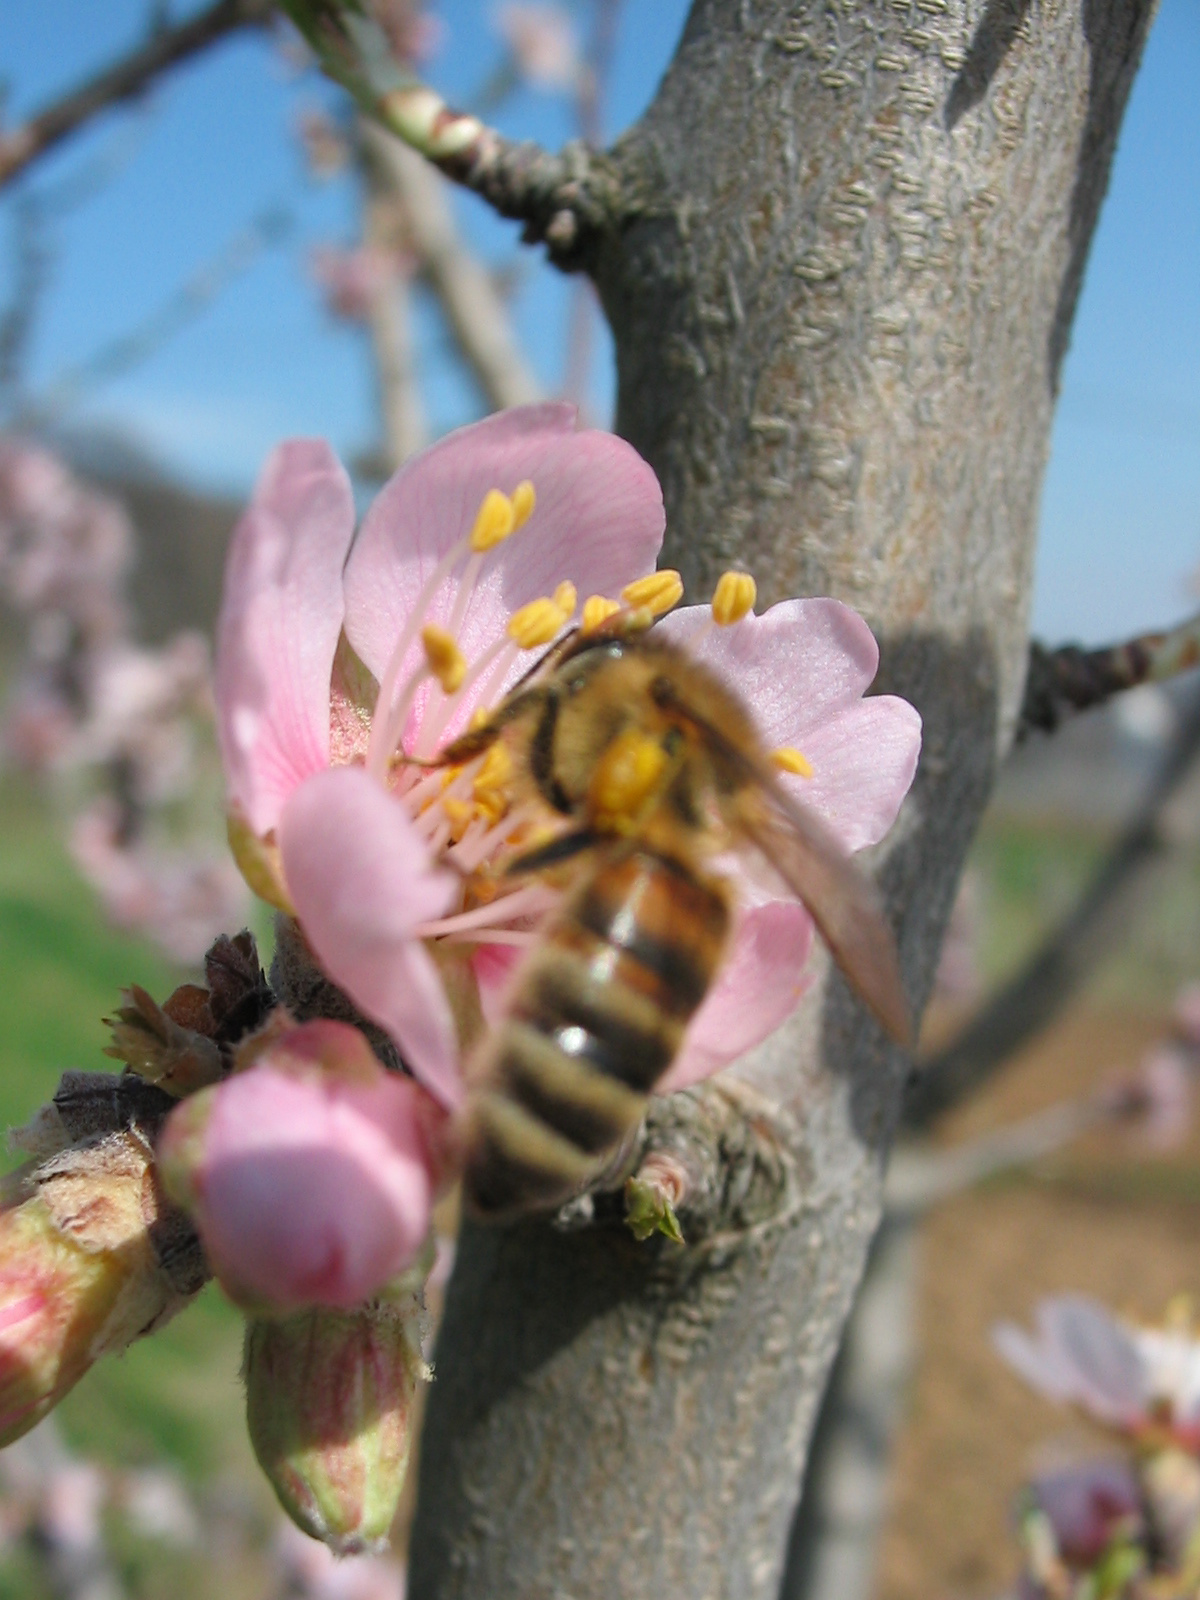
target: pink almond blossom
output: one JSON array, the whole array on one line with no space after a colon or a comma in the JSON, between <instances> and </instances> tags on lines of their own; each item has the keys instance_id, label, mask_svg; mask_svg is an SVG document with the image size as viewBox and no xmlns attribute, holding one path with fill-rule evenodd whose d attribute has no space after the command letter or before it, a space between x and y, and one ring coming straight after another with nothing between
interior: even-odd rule
<instances>
[{"instance_id":1,"label":"pink almond blossom","mask_svg":"<svg viewBox=\"0 0 1200 1600\"><path fill-rule=\"evenodd\" d=\"M1114 1316L1105 1306L1085 1296L1063 1295L1041 1300L1035 1314L1036 1332L1032 1336L1013 1323L998 1324L991 1335L996 1349L1014 1371L1041 1394L1060 1403L1076 1405L1098 1421L1127 1434L1138 1435L1152 1428L1166 1430L1177 1442L1193 1449L1200 1445L1200 1343L1183 1327L1137 1327Z\"/></svg>"},{"instance_id":2,"label":"pink almond blossom","mask_svg":"<svg viewBox=\"0 0 1200 1600\"><path fill-rule=\"evenodd\" d=\"M267 1047L249 1069L187 1099L172 1115L159 1142L159 1160L168 1186L195 1219L213 1270L233 1296L245 1303L283 1309L312 1305L351 1308L363 1302L412 1265L426 1241L439 1165L435 1149L440 1112L413 1080L382 1068L357 1028L324 1019L300 1025Z\"/></svg>"},{"instance_id":3,"label":"pink almond blossom","mask_svg":"<svg viewBox=\"0 0 1200 1600\"><path fill-rule=\"evenodd\" d=\"M451 435L406 465L379 494L355 540L353 504L345 475L326 446L301 440L275 451L234 539L218 636L216 696L234 821L278 854L286 896L323 970L394 1040L406 1064L450 1108L462 1100L461 1046L430 948L468 944L486 1016L502 1007L507 977L556 895L541 884L520 883L504 893L503 858L536 822L493 791L486 756L458 770L423 772L402 758L427 759L501 699L588 595L612 599L652 569L664 529L661 493L650 469L628 445L608 434L575 428L574 409L558 404L507 411ZM864 698L878 665L877 645L863 620L837 601L792 600L718 629L708 607L687 607L658 625L728 679L753 710L766 746L799 749L812 772L781 781L828 822L848 851L878 842L892 824L915 771L921 728L914 708L892 696ZM732 950L662 1090L696 1082L766 1037L797 1005L812 934L811 917L765 867L757 872L739 858L727 864L740 903ZM432 623L452 639L466 674L445 688L426 658L421 632ZM375 681L364 706L337 678L335 654L341 630ZM514 530L493 547L474 549L469 538L496 492ZM523 648L517 622L531 604L551 619L549 633Z\"/></svg>"}]
</instances>

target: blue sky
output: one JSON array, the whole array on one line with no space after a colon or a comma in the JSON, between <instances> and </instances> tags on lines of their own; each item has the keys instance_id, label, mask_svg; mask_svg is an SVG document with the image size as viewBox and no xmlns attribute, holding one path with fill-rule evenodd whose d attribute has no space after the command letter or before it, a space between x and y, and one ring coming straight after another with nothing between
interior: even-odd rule
<instances>
[{"instance_id":1,"label":"blue sky","mask_svg":"<svg viewBox=\"0 0 1200 1600\"><path fill-rule=\"evenodd\" d=\"M306 178L292 131L300 106L336 102L336 93L310 75L297 79L271 42L248 36L231 40L175 73L139 109L114 113L39 167L32 187L49 191L98 158L112 162L116 172L94 197L53 224L51 280L29 354L32 387L44 391L72 367L140 323L265 208L287 208L292 232L219 296L207 312L128 374L93 389L68 415L71 422L101 421L127 431L173 470L201 485L244 491L274 440L291 433L325 433L348 455L372 445L376 430L368 355L359 335L327 319L303 269L313 243L354 238L357 200L348 181L316 187ZM1192 603L1184 579L1200 565L1200 94L1200 9L1195 0L1164 0L1131 102L1084 289L1065 375L1044 499L1034 624L1046 637L1096 641L1179 617ZM8 118L13 121L135 41L146 21L147 0L5 0L0 69L10 84ZM612 83L609 132L632 120L651 96L686 15L687 0L626 0ZM501 55L483 0L438 0L445 38L429 74L452 99L467 102ZM525 251L514 306L517 327L547 388L559 383L570 287ZM435 317L422 314L417 329L432 425L448 427L477 411L479 400L449 361ZM568 108L552 97L526 90L506 103L498 120L510 132L557 145L574 132ZM517 260L514 231L465 195L457 200L461 224L477 249L498 265ZM597 346L596 405L605 407L611 394L610 355L603 337ZM0 203L0 296L6 288L12 197Z\"/></svg>"}]
</instances>

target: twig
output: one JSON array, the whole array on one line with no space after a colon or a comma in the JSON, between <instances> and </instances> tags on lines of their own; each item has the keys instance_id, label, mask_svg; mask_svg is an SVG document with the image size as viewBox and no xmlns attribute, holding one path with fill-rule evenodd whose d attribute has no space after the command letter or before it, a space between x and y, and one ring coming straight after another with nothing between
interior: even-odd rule
<instances>
[{"instance_id":1,"label":"twig","mask_svg":"<svg viewBox=\"0 0 1200 1600\"><path fill-rule=\"evenodd\" d=\"M422 273L441 304L457 346L478 380L490 407L498 409L540 399L540 388L524 361L511 330L506 309L487 271L464 245L455 226L442 182L428 165L395 138L371 126L363 126L364 140L369 156L393 190L403 210L405 231Z\"/></svg>"},{"instance_id":2,"label":"twig","mask_svg":"<svg viewBox=\"0 0 1200 1600\"><path fill-rule=\"evenodd\" d=\"M1143 874L1159 857L1162 847L1159 826L1164 809L1200 757L1200 700L1198 696L1179 726L1148 795L1074 909L1020 970L947 1047L930 1058L909 1086L903 1117L909 1127L922 1127L972 1091L1021 1046L1052 1021L1083 980L1126 930L1126 909Z\"/></svg>"},{"instance_id":3,"label":"twig","mask_svg":"<svg viewBox=\"0 0 1200 1600\"><path fill-rule=\"evenodd\" d=\"M885 1182L885 1207L890 1216L916 1216L932 1206L995 1175L1042 1160L1114 1114L1110 1096L1099 1094L1082 1099L1063 1102L1009 1125L948 1148L926 1149L911 1143L901 1145L894 1154Z\"/></svg>"},{"instance_id":4,"label":"twig","mask_svg":"<svg viewBox=\"0 0 1200 1600\"><path fill-rule=\"evenodd\" d=\"M281 6L313 49L324 72L349 92L362 112L404 141L447 176L481 196L501 215L524 222L526 242L545 242L555 263L569 269L581 266L595 237L614 227L620 201L615 171L605 156L574 142L555 155L530 142L514 143L473 115L457 112L392 54L384 31L358 0L280 0Z\"/></svg>"},{"instance_id":5,"label":"twig","mask_svg":"<svg viewBox=\"0 0 1200 1600\"><path fill-rule=\"evenodd\" d=\"M8 304L0 313L0 405L5 396L20 391L23 364L39 303L46 285L51 253L45 238L44 209L40 199L26 193L18 199L12 214L14 269L14 287Z\"/></svg>"},{"instance_id":6,"label":"twig","mask_svg":"<svg viewBox=\"0 0 1200 1600\"><path fill-rule=\"evenodd\" d=\"M273 8L269 0L217 0L216 4L183 23L154 32L146 43L73 91L39 111L20 126L0 137L0 187L11 180L32 162L97 113L135 95L162 71L213 43L237 27L265 21Z\"/></svg>"},{"instance_id":7,"label":"twig","mask_svg":"<svg viewBox=\"0 0 1200 1600\"><path fill-rule=\"evenodd\" d=\"M1024 697L1018 728L1018 738L1035 728L1052 733L1066 716L1102 703L1120 692L1148 682L1160 682L1200 665L1200 612L1169 631L1146 634L1123 643L1087 651L1071 644L1051 651L1036 641L1032 643Z\"/></svg>"},{"instance_id":8,"label":"twig","mask_svg":"<svg viewBox=\"0 0 1200 1600\"><path fill-rule=\"evenodd\" d=\"M388 273L371 298L368 321L374 351L388 470L393 471L425 445L427 433L412 344L408 274ZM363 240L366 246L386 249L390 243L389 215L394 197L377 163L367 163L368 200Z\"/></svg>"}]
</instances>

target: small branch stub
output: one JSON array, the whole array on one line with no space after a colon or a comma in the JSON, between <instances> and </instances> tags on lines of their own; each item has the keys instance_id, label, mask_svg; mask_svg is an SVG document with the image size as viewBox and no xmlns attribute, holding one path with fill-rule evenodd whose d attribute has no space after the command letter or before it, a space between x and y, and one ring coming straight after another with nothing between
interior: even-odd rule
<instances>
[{"instance_id":1,"label":"small branch stub","mask_svg":"<svg viewBox=\"0 0 1200 1600\"><path fill-rule=\"evenodd\" d=\"M504 217L523 222L525 242L545 242L555 263L568 270L582 266L598 235L610 229L618 210L619 189L614 168L605 157L579 143L570 143L559 153L548 152L532 142L514 143L473 115L457 112L393 54L384 29L356 0L281 0L281 5L315 53L324 72L349 92L362 112L410 145L452 180L475 192Z\"/></svg>"}]
</instances>

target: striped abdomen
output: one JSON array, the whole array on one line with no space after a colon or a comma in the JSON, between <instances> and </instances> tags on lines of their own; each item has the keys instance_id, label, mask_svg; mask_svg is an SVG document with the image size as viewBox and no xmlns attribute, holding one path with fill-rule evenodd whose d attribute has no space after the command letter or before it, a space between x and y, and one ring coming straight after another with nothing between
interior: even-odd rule
<instances>
[{"instance_id":1,"label":"striped abdomen","mask_svg":"<svg viewBox=\"0 0 1200 1600\"><path fill-rule=\"evenodd\" d=\"M675 1058L686 1026L709 988L724 949L729 923L728 903L718 885L678 859L641 847L602 863L550 921L540 944L523 969L506 1018L490 1042L480 1087L471 1102L464 1184L467 1203L478 1213L493 1218L556 1203L599 1174L613 1149L640 1120L649 1094Z\"/></svg>"}]
</instances>

